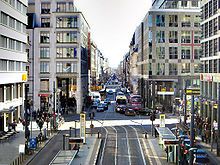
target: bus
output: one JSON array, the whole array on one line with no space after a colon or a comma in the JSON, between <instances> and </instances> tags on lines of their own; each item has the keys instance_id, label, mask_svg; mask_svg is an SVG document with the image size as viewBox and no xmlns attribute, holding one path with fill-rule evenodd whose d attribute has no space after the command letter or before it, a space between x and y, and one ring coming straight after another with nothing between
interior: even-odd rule
<instances>
[{"instance_id":1,"label":"bus","mask_svg":"<svg viewBox=\"0 0 220 165\"><path fill-rule=\"evenodd\" d=\"M142 99L140 95L131 95L129 101L129 103L133 110L137 113L139 113L139 111L142 111Z\"/></svg>"},{"instance_id":2,"label":"bus","mask_svg":"<svg viewBox=\"0 0 220 165\"><path fill-rule=\"evenodd\" d=\"M125 113L125 111L127 107L127 100L126 96L117 96L116 101L115 111L121 113Z\"/></svg>"}]
</instances>

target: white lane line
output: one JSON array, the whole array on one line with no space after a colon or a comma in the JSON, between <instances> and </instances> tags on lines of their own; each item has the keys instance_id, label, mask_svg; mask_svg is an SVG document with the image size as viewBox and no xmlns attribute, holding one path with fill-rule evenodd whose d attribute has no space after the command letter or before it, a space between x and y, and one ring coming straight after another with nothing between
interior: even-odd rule
<instances>
[{"instance_id":1,"label":"white lane line","mask_svg":"<svg viewBox=\"0 0 220 165\"><path fill-rule=\"evenodd\" d=\"M154 151L154 147L151 141L149 140L148 140L150 147L152 151L154 158L155 156L155 161L157 162L157 165L162 165L160 161L158 161L160 160L156 158L158 156L155 150Z\"/></svg>"},{"instance_id":2,"label":"white lane line","mask_svg":"<svg viewBox=\"0 0 220 165\"><path fill-rule=\"evenodd\" d=\"M105 139L102 152L100 163L102 165L103 164L103 160L105 148L108 134L108 130L104 127L103 128L105 129L106 133Z\"/></svg>"},{"instance_id":3,"label":"white lane line","mask_svg":"<svg viewBox=\"0 0 220 165\"><path fill-rule=\"evenodd\" d=\"M145 165L146 165L146 162L144 156L143 150L141 146L138 134L136 129L132 126L127 125L130 127L135 130L136 135L137 137L138 143L140 148L143 161Z\"/></svg>"},{"instance_id":4,"label":"white lane line","mask_svg":"<svg viewBox=\"0 0 220 165\"><path fill-rule=\"evenodd\" d=\"M143 138L142 140L146 153L147 156L148 154L148 158L150 165L153 165L153 163L149 152L146 144Z\"/></svg>"},{"instance_id":5,"label":"white lane line","mask_svg":"<svg viewBox=\"0 0 220 165\"><path fill-rule=\"evenodd\" d=\"M115 154L115 165L117 164L117 132L116 128L115 128L111 126L116 132L116 141Z\"/></svg>"},{"instance_id":6,"label":"white lane line","mask_svg":"<svg viewBox=\"0 0 220 165\"><path fill-rule=\"evenodd\" d=\"M129 142L128 139L129 141L128 137L128 133L126 128L122 126L121 127L125 130L126 134L127 143L128 151L128 155L129 161L129 165L131 165L131 161L130 148Z\"/></svg>"}]
</instances>

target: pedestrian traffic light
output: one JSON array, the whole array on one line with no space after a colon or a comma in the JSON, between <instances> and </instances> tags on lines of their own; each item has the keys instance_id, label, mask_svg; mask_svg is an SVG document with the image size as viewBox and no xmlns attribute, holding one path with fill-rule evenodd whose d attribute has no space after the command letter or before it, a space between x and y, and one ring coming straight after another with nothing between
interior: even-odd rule
<instances>
[{"instance_id":1,"label":"pedestrian traffic light","mask_svg":"<svg viewBox=\"0 0 220 165\"><path fill-rule=\"evenodd\" d=\"M152 113L150 117L151 122L152 121L155 121L156 117L155 113Z\"/></svg>"}]
</instances>

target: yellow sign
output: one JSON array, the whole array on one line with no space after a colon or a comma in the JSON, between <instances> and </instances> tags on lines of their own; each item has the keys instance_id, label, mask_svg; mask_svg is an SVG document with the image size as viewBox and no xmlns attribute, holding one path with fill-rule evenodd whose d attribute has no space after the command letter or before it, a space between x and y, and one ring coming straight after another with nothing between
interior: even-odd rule
<instances>
[{"instance_id":1,"label":"yellow sign","mask_svg":"<svg viewBox=\"0 0 220 165\"><path fill-rule=\"evenodd\" d=\"M213 107L213 108L217 109L218 108L218 104L214 104Z\"/></svg>"},{"instance_id":2,"label":"yellow sign","mask_svg":"<svg viewBox=\"0 0 220 165\"><path fill-rule=\"evenodd\" d=\"M165 114L160 114L160 127L165 127Z\"/></svg>"},{"instance_id":3,"label":"yellow sign","mask_svg":"<svg viewBox=\"0 0 220 165\"><path fill-rule=\"evenodd\" d=\"M186 89L186 95L200 95L200 89L195 89L197 88L193 89Z\"/></svg>"},{"instance_id":4,"label":"yellow sign","mask_svg":"<svg viewBox=\"0 0 220 165\"><path fill-rule=\"evenodd\" d=\"M22 81L27 81L27 74L25 73L26 74L22 74Z\"/></svg>"},{"instance_id":5,"label":"yellow sign","mask_svg":"<svg viewBox=\"0 0 220 165\"><path fill-rule=\"evenodd\" d=\"M162 88L161 91L162 92L166 92L166 88Z\"/></svg>"},{"instance_id":6,"label":"yellow sign","mask_svg":"<svg viewBox=\"0 0 220 165\"><path fill-rule=\"evenodd\" d=\"M83 140L83 143L86 143L86 114L84 113L80 113L80 136Z\"/></svg>"}]
</instances>

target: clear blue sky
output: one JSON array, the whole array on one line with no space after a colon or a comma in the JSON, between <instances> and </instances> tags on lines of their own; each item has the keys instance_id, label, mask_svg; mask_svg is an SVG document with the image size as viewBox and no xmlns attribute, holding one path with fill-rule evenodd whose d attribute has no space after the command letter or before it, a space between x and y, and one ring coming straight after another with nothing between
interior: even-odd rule
<instances>
[{"instance_id":1,"label":"clear blue sky","mask_svg":"<svg viewBox=\"0 0 220 165\"><path fill-rule=\"evenodd\" d=\"M137 26L140 24L151 5L151 0L75 0L76 7L82 11L86 18L91 28L92 38L100 49L104 56L108 58L111 67L117 67L123 56L129 49L129 44L131 40L133 34Z\"/></svg>"}]
</instances>

